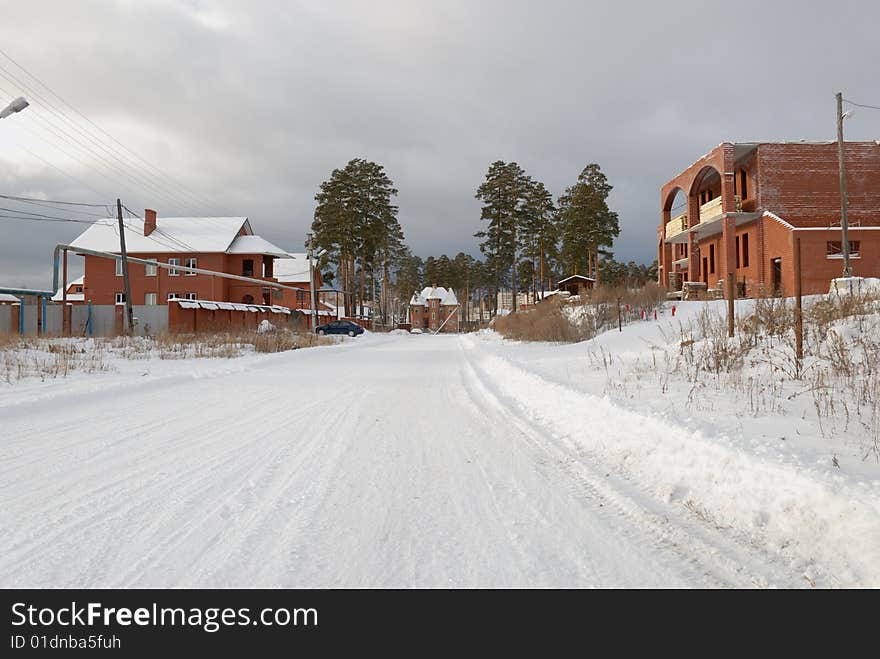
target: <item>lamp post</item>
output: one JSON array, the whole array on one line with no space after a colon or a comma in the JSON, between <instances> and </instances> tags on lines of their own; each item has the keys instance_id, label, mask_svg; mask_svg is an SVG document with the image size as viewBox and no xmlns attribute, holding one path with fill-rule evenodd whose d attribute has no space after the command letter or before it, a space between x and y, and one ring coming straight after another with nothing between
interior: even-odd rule
<instances>
[{"instance_id":1,"label":"lamp post","mask_svg":"<svg viewBox=\"0 0 880 659\"><path fill-rule=\"evenodd\" d=\"M852 276L850 257L850 246L848 234L848 217L845 160L843 134L843 120L852 115L852 111L843 112L842 103L842 93L838 92L836 96L837 104L837 133L839 168L839 181L841 204L842 251L844 262L843 277L848 278Z\"/></svg>"},{"instance_id":2,"label":"lamp post","mask_svg":"<svg viewBox=\"0 0 880 659\"><path fill-rule=\"evenodd\" d=\"M0 119L5 118L22 110L29 106L29 102L23 97L18 97L9 103L0 113Z\"/></svg>"}]
</instances>

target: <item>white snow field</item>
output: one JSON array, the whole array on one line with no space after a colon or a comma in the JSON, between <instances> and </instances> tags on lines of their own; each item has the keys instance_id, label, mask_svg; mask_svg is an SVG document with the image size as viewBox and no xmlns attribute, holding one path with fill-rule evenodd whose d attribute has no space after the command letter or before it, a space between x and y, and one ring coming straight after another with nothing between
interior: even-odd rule
<instances>
[{"instance_id":1,"label":"white snow field","mask_svg":"<svg viewBox=\"0 0 880 659\"><path fill-rule=\"evenodd\" d=\"M0 386L0 586L157 587L820 587L880 585L880 480L865 467L849 471L804 462L796 452L775 449L656 412L648 405L620 406L601 396L587 373L586 344L563 346L510 343L483 333L463 336L368 335L330 346L235 359L120 362L116 371ZM636 326L606 340L633 342L647 330Z\"/></svg>"}]
</instances>

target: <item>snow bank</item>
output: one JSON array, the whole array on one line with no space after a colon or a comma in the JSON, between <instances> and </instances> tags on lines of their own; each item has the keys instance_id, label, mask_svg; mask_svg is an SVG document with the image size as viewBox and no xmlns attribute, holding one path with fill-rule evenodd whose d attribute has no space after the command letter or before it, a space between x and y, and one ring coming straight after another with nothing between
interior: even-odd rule
<instances>
[{"instance_id":1,"label":"snow bank","mask_svg":"<svg viewBox=\"0 0 880 659\"><path fill-rule=\"evenodd\" d=\"M869 293L876 294L880 293L880 278L852 277L846 278L836 278L831 281L829 293L838 295L857 294L865 294Z\"/></svg>"},{"instance_id":2,"label":"snow bank","mask_svg":"<svg viewBox=\"0 0 880 659\"><path fill-rule=\"evenodd\" d=\"M784 556L808 575L815 561L830 569L838 583L880 586L880 482L852 482L834 473L830 465L810 465L791 460L792 456L770 451L750 452L727 436L709 436L668 419L653 418L618 406L608 400L550 381L497 355L481 354L475 361L484 378L524 415L552 431L553 436L577 446L600 463L630 479L659 501L684 507L710 523L742 535L750 543Z\"/></svg>"}]
</instances>

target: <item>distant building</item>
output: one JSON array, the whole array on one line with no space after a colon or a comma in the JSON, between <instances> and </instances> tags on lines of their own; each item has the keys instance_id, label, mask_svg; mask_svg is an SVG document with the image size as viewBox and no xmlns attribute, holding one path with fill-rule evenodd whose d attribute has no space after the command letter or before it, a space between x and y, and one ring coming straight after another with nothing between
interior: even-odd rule
<instances>
[{"instance_id":1,"label":"distant building","mask_svg":"<svg viewBox=\"0 0 880 659\"><path fill-rule=\"evenodd\" d=\"M681 290L685 282L697 282L708 289L723 292L728 275L733 275L738 295L759 296L763 294L794 295L794 239L800 238L803 292L809 294L827 292L831 280L842 275L841 200L839 182L838 147L835 142L811 143L722 143L671 179L661 190L662 220L658 229L658 283L674 290ZM849 249L854 276L880 277L880 142L848 142L844 145L847 179L849 231ZM681 213L674 207L677 198L685 199Z\"/></svg>"},{"instance_id":2,"label":"distant building","mask_svg":"<svg viewBox=\"0 0 880 659\"><path fill-rule=\"evenodd\" d=\"M84 286L84 275L68 283L66 300L68 304L81 304L85 303ZM51 300L56 303L60 303L64 300L63 289L60 287Z\"/></svg>"},{"instance_id":3,"label":"distant building","mask_svg":"<svg viewBox=\"0 0 880 659\"><path fill-rule=\"evenodd\" d=\"M410 301L410 320L412 328L425 329L432 331L451 332L457 332L459 328L459 304L455 292L450 288L439 287L435 286L427 287L420 292L415 292Z\"/></svg>"},{"instance_id":4,"label":"distant building","mask_svg":"<svg viewBox=\"0 0 880 659\"><path fill-rule=\"evenodd\" d=\"M595 279L581 275L572 275L557 282L557 290L566 292L572 295L582 295L593 288L595 284Z\"/></svg>"}]
</instances>

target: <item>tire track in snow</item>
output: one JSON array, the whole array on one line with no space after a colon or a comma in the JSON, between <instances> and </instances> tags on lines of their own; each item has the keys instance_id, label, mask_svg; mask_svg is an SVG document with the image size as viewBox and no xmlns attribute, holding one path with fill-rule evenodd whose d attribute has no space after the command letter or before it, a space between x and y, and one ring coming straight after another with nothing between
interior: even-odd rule
<instances>
[{"instance_id":1,"label":"tire track in snow","mask_svg":"<svg viewBox=\"0 0 880 659\"><path fill-rule=\"evenodd\" d=\"M512 400L498 389L491 375L479 368L463 347L477 390L476 399L490 402L495 409L503 411L506 420L517 426L530 444L550 457L554 469L568 477L575 495L600 502L603 508L613 510L616 515L633 523L636 536L647 533L650 542L662 550L670 551L690 565L697 580L710 587L727 586L742 586L763 587L774 584L800 588L805 584L802 575L775 563L769 555L751 556L748 550L712 533L709 529L698 528L696 524L679 519L655 501L636 494L631 487L607 476L603 478L589 453L576 445L561 445L559 436L525 413L518 401Z\"/></svg>"}]
</instances>

